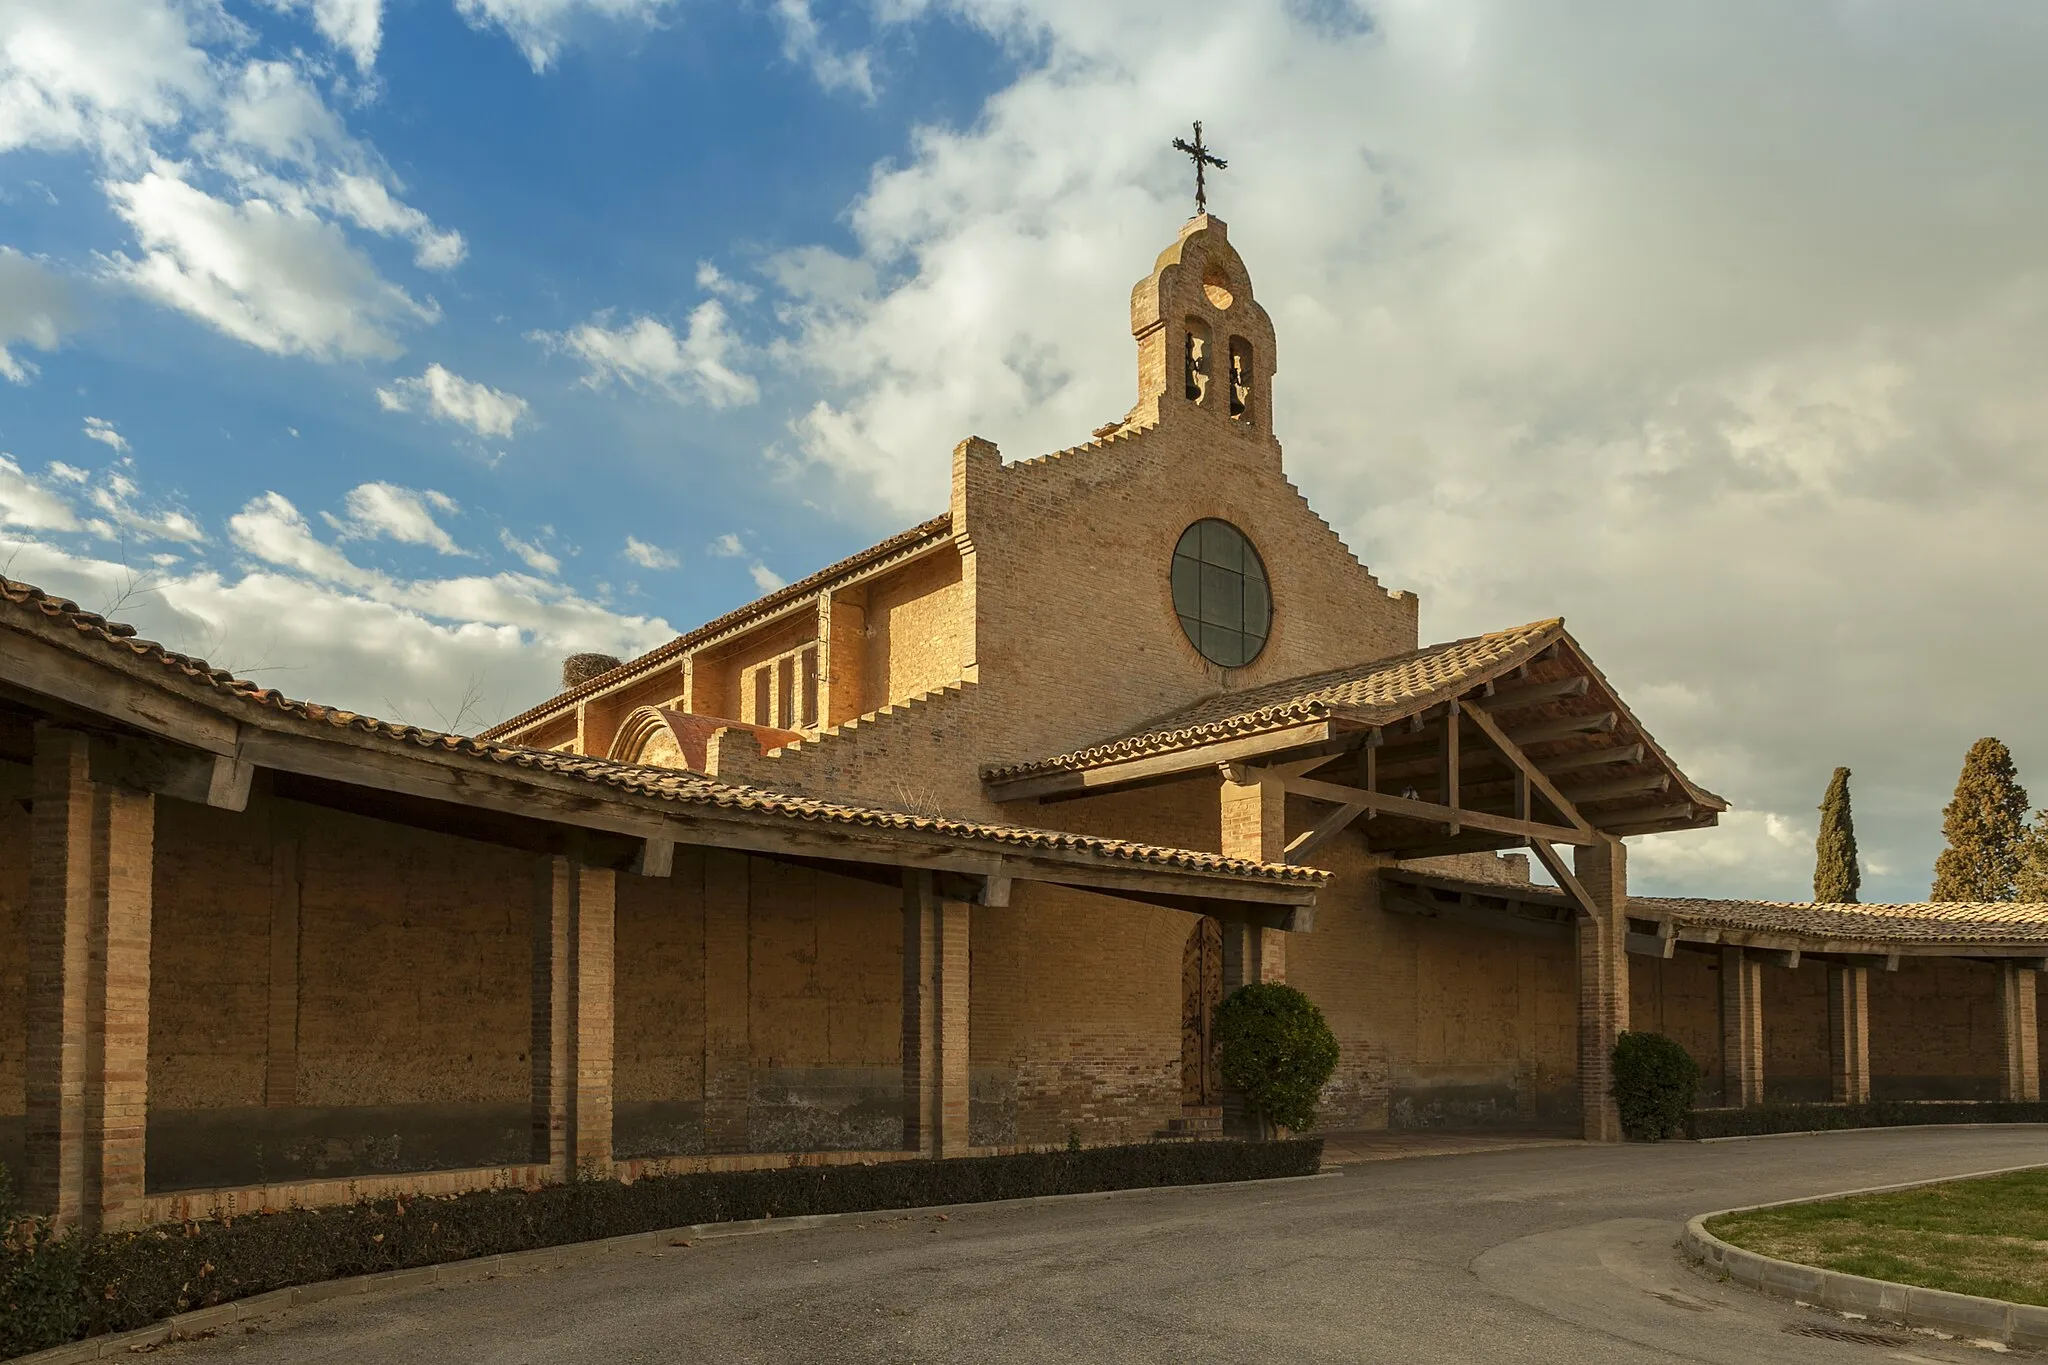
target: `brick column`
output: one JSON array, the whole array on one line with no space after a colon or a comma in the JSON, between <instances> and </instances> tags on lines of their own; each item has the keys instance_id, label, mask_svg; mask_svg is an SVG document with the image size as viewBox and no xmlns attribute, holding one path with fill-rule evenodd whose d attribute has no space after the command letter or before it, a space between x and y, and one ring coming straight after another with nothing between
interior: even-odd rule
<instances>
[{"instance_id":1,"label":"brick column","mask_svg":"<svg viewBox=\"0 0 2048 1365\"><path fill-rule=\"evenodd\" d=\"M1764 1083L1762 997L1762 961L1738 946L1721 948L1720 1014L1722 1045L1723 1104L1732 1107L1752 1107L1762 1104Z\"/></svg>"},{"instance_id":2,"label":"brick column","mask_svg":"<svg viewBox=\"0 0 2048 1365\"><path fill-rule=\"evenodd\" d=\"M565 1181L585 1172L610 1177L612 1146L614 872L583 867L576 859L556 855L543 863L534 914L533 1034L532 1038L534 1159L548 1164L555 1179Z\"/></svg>"},{"instance_id":3,"label":"brick column","mask_svg":"<svg viewBox=\"0 0 2048 1365\"><path fill-rule=\"evenodd\" d=\"M1286 861L1285 792L1279 781L1268 778L1242 783L1226 780L1220 788L1221 851L1224 855L1275 863ZM1257 982L1286 982L1286 934L1279 930L1224 924L1224 995L1242 985Z\"/></svg>"},{"instance_id":4,"label":"brick column","mask_svg":"<svg viewBox=\"0 0 2048 1365\"><path fill-rule=\"evenodd\" d=\"M703 1120L707 1152L740 1153L750 1150L751 1065L750 1000L750 872L746 854L710 849L705 856L704 927L704 1011Z\"/></svg>"},{"instance_id":5,"label":"brick column","mask_svg":"<svg viewBox=\"0 0 2048 1365\"><path fill-rule=\"evenodd\" d=\"M1868 969L1862 966L1830 965L1828 969L1832 1099L1837 1103L1860 1104L1870 1100Z\"/></svg>"},{"instance_id":6,"label":"brick column","mask_svg":"<svg viewBox=\"0 0 2048 1365\"><path fill-rule=\"evenodd\" d=\"M35 730L27 946L27 1162L21 1189L26 1209L90 1228L123 1226L136 1218L144 1191L148 1064L149 982L153 879L154 797L91 781L89 740L81 734L40 725Z\"/></svg>"},{"instance_id":7,"label":"brick column","mask_svg":"<svg viewBox=\"0 0 2048 1365\"><path fill-rule=\"evenodd\" d=\"M1622 1135L1612 1089L1612 1051L1619 1034L1629 1025L1629 981L1626 951L1627 911L1626 849L1619 839L1602 837L1601 843L1574 848L1574 873L1595 906L1596 914L1579 916L1576 922L1578 1005L1578 1076L1583 1138L1592 1141L1619 1141Z\"/></svg>"},{"instance_id":8,"label":"brick column","mask_svg":"<svg viewBox=\"0 0 2048 1365\"><path fill-rule=\"evenodd\" d=\"M2041 1098L2038 1021L2037 971L2014 963L2004 962L1997 964L1997 1004L2002 1060L2001 1097L2008 1100L2037 1101Z\"/></svg>"},{"instance_id":9,"label":"brick column","mask_svg":"<svg viewBox=\"0 0 2048 1365\"><path fill-rule=\"evenodd\" d=\"M969 954L970 908L966 903L937 896L929 873L906 872L903 929L903 1082L904 1148L936 1157L965 1155L969 1142Z\"/></svg>"}]
</instances>

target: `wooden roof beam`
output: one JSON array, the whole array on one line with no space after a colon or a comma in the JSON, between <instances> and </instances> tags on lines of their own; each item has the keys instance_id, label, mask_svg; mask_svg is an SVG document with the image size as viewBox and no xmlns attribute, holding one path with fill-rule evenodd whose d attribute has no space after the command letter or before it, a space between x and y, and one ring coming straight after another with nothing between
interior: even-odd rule
<instances>
[{"instance_id":1,"label":"wooden roof beam","mask_svg":"<svg viewBox=\"0 0 2048 1365\"><path fill-rule=\"evenodd\" d=\"M1528 838L1547 838L1566 843L1593 843L1599 836L1572 829L1467 810L1301 777L1288 777L1281 780L1286 792L1342 806L1356 804L1365 809L1441 825L1454 830L1464 827Z\"/></svg>"}]
</instances>

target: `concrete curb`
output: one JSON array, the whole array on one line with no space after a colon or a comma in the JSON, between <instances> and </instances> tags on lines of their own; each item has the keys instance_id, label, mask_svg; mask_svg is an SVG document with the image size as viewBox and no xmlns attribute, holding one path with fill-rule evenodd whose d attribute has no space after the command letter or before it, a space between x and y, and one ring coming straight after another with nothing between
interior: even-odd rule
<instances>
[{"instance_id":1,"label":"concrete curb","mask_svg":"<svg viewBox=\"0 0 2048 1365\"><path fill-rule=\"evenodd\" d=\"M1743 1142L1811 1136L1832 1136L1855 1132L1881 1132L1938 1129L1981 1129L2048 1128L2048 1123L1929 1123L1931 1124L1887 1125L1859 1128L1842 1128L1731 1135L1691 1140L1701 1144L1710 1143Z\"/></svg>"},{"instance_id":2,"label":"concrete curb","mask_svg":"<svg viewBox=\"0 0 2048 1365\"><path fill-rule=\"evenodd\" d=\"M6 1365L63 1365L117 1358L135 1351L213 1331L292 1308L342 1298L379 1296L427 1286L449 1286L480 1281L541 1266L564 1266L620 1253L664 1249L677 1240L699 1242L819 1228L849 1222L980 1209L1113 1199L1143 1194L1183 1194L1341 1178L1342 1171L1322 1171L1312 1175L1181 1185L1140 1186L1117 1190L1040 1196L966 1204L922 1206L694 1225L319 1282L276 1290L181 1314L127 1332L104 1335L10 1359Z\"/></svg>"},{"instance_id":3,"label":"concrete curb","mask_svg":"<svg viewBox=\"0 0 2048 1365\"><path fill-rule=\"evenodd\" d=\"M1768 1295L1849 1313L1953 1333L1961 1337L2035 1349L2048 1348L2048 1308L1918 1287L1839 1272L1772 1258L1733 1245L1706 1231L1706 1221L1726 1215L1829 1201L1859 1195L1885 1193L2044 1168L2039 1163L1714 1211L1689 1218L1680 1244L1707 1270Z\"/></svg>"}]
</instances>

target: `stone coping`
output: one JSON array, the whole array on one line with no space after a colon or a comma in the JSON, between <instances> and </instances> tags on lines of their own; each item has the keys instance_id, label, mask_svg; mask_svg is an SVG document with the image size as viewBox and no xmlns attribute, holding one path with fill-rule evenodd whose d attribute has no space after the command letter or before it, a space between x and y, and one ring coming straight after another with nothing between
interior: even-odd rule
<instances>
[{"instance_id":1,"label":"stone coping","mask_svg":"<svg viewBox=\"0 0 2048 1365\"><path fill-rule=\"evenodd\" d=\"M1680 1246L1709 1271L1765 1294L1842 1313L1940 1330L1973 1340L2034 1349L2048 1348L2048 1308L1915 1286L1838 1272L1761 1255L1724 1241L1705 1230L1708 1220L1728 1215L1984 1178L2044 1168L2039 1163L1712 1211L1688 1219Z\"/></svg>"},{"instance_id":2,"label":"stone coping","mask_svg":"<svg viewBox=\"0 0 2048 1365\"><path fill-rule=\"evenodd\" d=\"M276 1290L177 1315L125 1332L108 1334L12 1358L7 1365L64 1365L123 1357L174 1341L210 1334L295 1307L332 1300L381 1295L420 1288L471 1283L548 1266L558 1267L620 1253L656 1251L678 1244L818 1228L861 1220L931 1217L967 1209L1121 1198L1144 1194L1186 1194L1248 1186L1341 1178L1341 1172L1327 1171L1309 1175L1034 1196L972 1204L935 1205L700 1224L311 1283Z\"/></svg>"}]
</instances>

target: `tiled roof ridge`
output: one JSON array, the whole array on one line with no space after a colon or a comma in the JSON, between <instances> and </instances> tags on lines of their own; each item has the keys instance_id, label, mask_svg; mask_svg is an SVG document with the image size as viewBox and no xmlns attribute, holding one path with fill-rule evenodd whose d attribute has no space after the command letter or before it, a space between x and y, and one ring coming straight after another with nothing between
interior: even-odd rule
<instances>
[{"instance_id":1,"label":"tiled roof ridge","mask_svg":"<svg viewBox=\"0 0 2048 1365\"><path fill-rule=\"evenodd\" d=\"M1807 902L1741 898L1705 897L1650 897L1630 895L1630 905L1678 911L1686 909L1719 909L1810 910L1844 914L1889 915L1933 919L1979 913L2003 914L2009 917L2035 919L2048 925L2048 902L2008 901L1974 902Z\"/></svg>"},{"instance_id":2,"label":"tiled roof ridge","mask_svg":"<svg viewBox=\"0 0 2048 1365\"><path fill-rule=\"evenodd\" d=\"M562 692L513 717L485 729L481 736L492 738L533 723L574 702L658 667L682 652L747 620L819 590L831 581L923 541L951 534L950 510L725 613L617 667Z\"/></svg>"},{"instance_id":3,"label":"tiled roof ridge","mask_svg":"<svg viewBox=\"0 0 2048 1365\"><path fill-rule=\"evenodd\" d=\"M1294 697L1207 722L1168 729L1148 728L1190 709L1184 706L1144 724L1118 738L1042 760L984 768L980 776L986 781L1000 781L1028 774L1086 767L1113 759L1133 758L1185 747L1194 743L1258 733L1344 714L1350 709L1298 694L1345 677L1359 677L1483 641L1526 635L1530 638L1496 663L1495 673L1514 667L1521 653L1532 653L1563 633L1563 617L1554 617L1520 626L1459 639L1248 689L1248 694L1268 692L1291 685Z\"/></svg>"},{"instance_id":4,"label":"tiled roof ridge","mask_svg":"<svg viewBox=\"0 0 2048 1365\"><path fill-rule=\"evenodd\" d=\"M1091 852L1130 862L1281 882L1321 884L1329 875L1311 868L1265 863L1197 851L1019 826L1002 826L835 803L755 786L730 783L681 770L558 753L386 721L344 709L293 699L154 642L137 638L135 630L29 584L0 576L0 602L66 626L131 659L160 664L176 678L213 693L223 701L258 707L299 723L348 730L420 749L464 755L518 768L558 773L596 784L668 801L842 824L979 840L1017 847Z\"/></svg>"}]
</instances>

